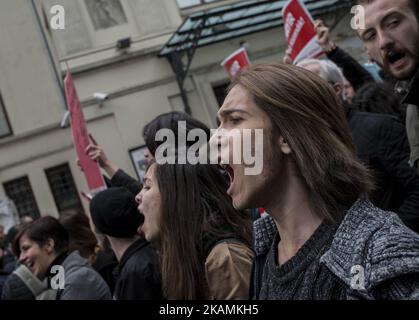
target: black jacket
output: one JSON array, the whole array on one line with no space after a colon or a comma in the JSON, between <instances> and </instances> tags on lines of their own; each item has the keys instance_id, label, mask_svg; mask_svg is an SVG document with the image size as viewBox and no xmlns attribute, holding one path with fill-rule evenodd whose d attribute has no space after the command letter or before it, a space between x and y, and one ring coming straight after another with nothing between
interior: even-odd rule
<instances>
[{"instance_id":1,"label":"black jacket","mask_svg":"<svg viewBox=\"0 0 419 320\"><path fill-rule=\"evenodd\" d=\"M419 69L418 71L414 77L409 81L402 81L398 83L397 82L396 89L395 87L396 92L400 94L402 98L402 103L407 104L411 104L417 106L419 106Z\"/></svg>"},{"instance_id":2,"label":"black jacket","mask_svg":"<svg viewBox=\"0 0 419 320\"><path fill-rule=\"evenodd\" d=\"M129 175L121 169L118 169L118 170L114 175L110 181L110 186L115 187L123 187L127 188L130 192L136 195L141 191L142 187L142 183Z\"/></svg>"},{"instance_id":3,"label":"black jacket","mask_svg":"<svg viewBox=\"0 0 419 320\"><path fill-rule=\"evenodd\" d=\"M327 57L342 69L344 75L346 79L350 82L353 87L355 91L362 87L364 84L375 81L371 74L351 56L343 50L336 46L336 49L328 54Z\"/></svg>"},{"instance_id":4,"label":"black jacket","mask_svg":"<svg viewBox=\"0 0 419 320\"><path fill-rule=\"evenodd\" d=\"M107 284L112 294L114 293L116 279L115 278L114 270L118 267L118 262L116 257L113 251L111 249L99 252L95 261L92 266L96 271L100 274Z\"/></svg>"},{"instance_id":5,"label":"black jacket","mask_svg":"<svg viewBox=\"0 0 419 320\"><path fill-rule=\"evenodd\" d=\"M372 170L375 176L375 180L377 189L374 193L371 199L375 205L385 210L396 212L407 226L419 233L419 177L414 168L410 167L408 162L410 151L405 128L396 118L388 115L361 112L347 107L346 109L347 119L351 130L354 143L360 160Z\"/></svg>"},{"instance_id":6,"label":"black jacket","mask_svg":"<svg viewBox=\"0 0 419 320\"><path fill-rule=\"evenodd\" d=\"M162 300L160 275L158 258L157 254L148 242L143 239L139 239L130 246L124 253L117 268L116 281L114 296L115 300Z\"/></svg>"},{"instance_id":7,"label":"black jacket","mask_svg":"<svg viewBox=\"0 0 419 320\"><path fill-rule=\"evenodd\" d=\"M0 258L0 274L8 275L12 273L15 269L17 265L17 259L10 250L5 250L2 258Z\"/></svg>"}]
</instances>

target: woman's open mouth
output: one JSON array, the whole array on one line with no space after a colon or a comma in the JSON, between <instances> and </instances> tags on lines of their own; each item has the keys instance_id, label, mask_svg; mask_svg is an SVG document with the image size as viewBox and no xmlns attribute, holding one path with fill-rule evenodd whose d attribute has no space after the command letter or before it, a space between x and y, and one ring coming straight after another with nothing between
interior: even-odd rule
<instances>
[{"instance_id":1,"label":"woman's open mouth","mask_svg":"<svg viewBox=\"0 0 419 320\"><path fill-rule=\"evenodd\" d=\"M229 187L226 194L231 195L231 193L234 181L234 172L233 168L229 165L221 165L222 169L228 174L230 182Z\"/></svg>"}]
</instances>

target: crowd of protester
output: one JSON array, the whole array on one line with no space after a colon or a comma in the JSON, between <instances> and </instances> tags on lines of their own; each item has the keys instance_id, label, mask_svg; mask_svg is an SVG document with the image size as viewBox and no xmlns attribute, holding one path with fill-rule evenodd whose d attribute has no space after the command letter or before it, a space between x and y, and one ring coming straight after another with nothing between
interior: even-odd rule
<instances>
[{"instance_id":1,"label":"crowd of protester","mask_svg":"<svg viewBox=\"0 0 419 320\"><path fill-rule=\"evenodd\" d=\"M0 283L1 299L8 300L101 300L246 299L267 300L310 299L419 299L419 119L418 115L419 29L419 3L414 0L359 0L366 12L366 28L357 32L371 60L380 67L383 81L377 82L363 66L332 41L328 27L320 19L315 22L318 43L326 54L324 58L301 60L294 66L287 55L282 63L260 63L243 70L231 84L218 114L219 130L264 129L262 174L246 176L245 163L160 163L158 151L163 142L155 138L160 129L169 129L177 137L179 123L184 123L186 132L199 128L208 137L199 147L215 146L219 153L231 152L205 124L182 112L171 112L154 118L143 130L148 166L144 181L133 178L109 159L100 144L92 137L85 153L106 172L107 189L96 194L90 202L88 214L76 211L63 212L58 219L46 215L34 221L27 217L7 232L0 225ZM195 141L187 141L184 150L176 143L173 147L176 156L200 142L197 136ZM260 207L267 213L260 216Z\"/></svg>"}]
</instances>

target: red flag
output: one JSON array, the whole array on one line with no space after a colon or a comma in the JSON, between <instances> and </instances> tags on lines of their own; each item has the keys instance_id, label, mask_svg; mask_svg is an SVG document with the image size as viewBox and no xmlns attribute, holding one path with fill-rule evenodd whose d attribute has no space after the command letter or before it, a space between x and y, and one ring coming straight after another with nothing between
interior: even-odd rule
<instances>
[{"instance_id":1,"label":"red flag","mask_svg":"<svg viewBox=\"0 0 419 320\"><path fill-rule=\"evenodd\" d=\"M77 95L73 79L69 70L64 81L67 105L68 105L70 115L70 119L73 141L80 164L81 168L82 168L86 178L88 187L92 194L107 188L106 187L104 180L97 163L91 159L85 152L86 147L89 145L89 138L86 124L82 109Z\"/></svg>"},{"instance_id":2,"label":"red flag","mask_svg":"<svg viewBox=\"0 0 419 320\"><path fill-rule=\"evenodd\" d=\"M323 54L323 51L316 41L316 33L313 20L305 5L298 0L290 0L284 5L282 13L283 17L285 34L288 44L287 54L289 55L294 64L295 64L304 59L309 58L317 58Z\"/></svg>"},{"instance_id":3,"label":"red flag","mask_svg":"<svg viewBox=\"0 0 419 320\"><path fill-rule=\"evenodd\" d=\"M236 78L240 71L241 71L249 66L250 66L250 60L249 60L247 52L245 48L240 48L240 49L231 54L231 55L224 60L221 64L229 75L229 77L233 80Z\"/></svg>"}]
</instances>

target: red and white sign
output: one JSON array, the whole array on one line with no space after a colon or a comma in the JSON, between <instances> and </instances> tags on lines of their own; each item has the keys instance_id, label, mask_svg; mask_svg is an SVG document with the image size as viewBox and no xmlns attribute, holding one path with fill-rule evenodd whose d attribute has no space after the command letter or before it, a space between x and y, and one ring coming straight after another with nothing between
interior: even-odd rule
<instances>
[{"instance_id":1,"label":"red and white sign","mask_svg":"<svg viewBox=\"0 0 419 320\"><path fill-rule=\"evenodd\" d=\"M91 159L85 152L86 147L88 146L90 142L86 124L82 109L77 95L73 79L70 72L68 70L64 83L65 87L66 99L70 115L70 121L73 141L80 164L81 167L85 175L88 187L91 193L96 193L106 188L106 185L97 163Z\"/></svg>"},{"instance_id":2,"label":"red and white sign","mask_svg":"<svg viewBox=\"0 0 419 320\"><path fill-rule=\"evenodd\" d=\"M229 75L230 79L234 80L236 78L240 71L250 66L250 61L247 52L245 48L240 48L240 49L231 54L231 55L224 60L221 64Z\"/></svg>"},{"instance_id":3,"label":"red and white sign","mask_svg":"<svg viewBox=\"0 0 419 320\"><path fill-rule=\"evenodd\" d=\"M288 44L287 54L289 55L294 64L295 64L304 59L311 58L319 58L324 53L316 41L316 32L314 28L314 22L310 14L303 3L299 0L290 0L284 5L282 13L283 17L285 34Z\"/></svg>"}]
</instances>

